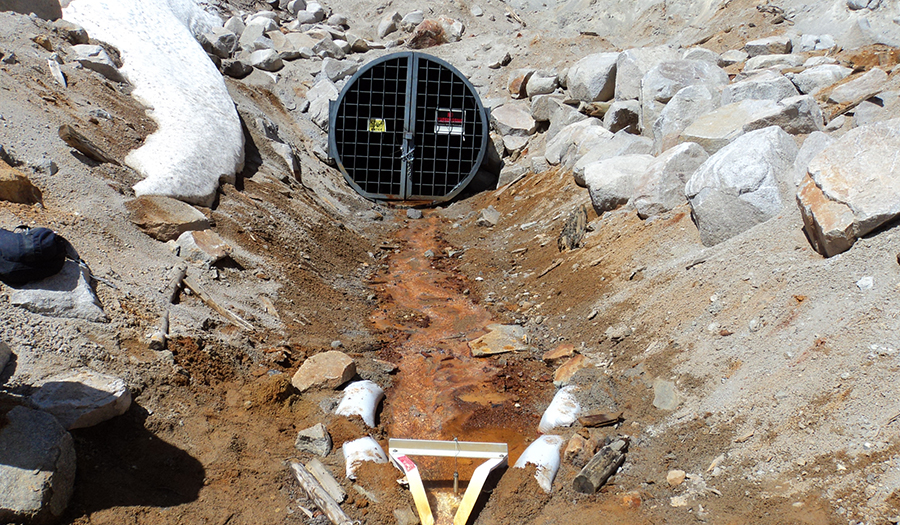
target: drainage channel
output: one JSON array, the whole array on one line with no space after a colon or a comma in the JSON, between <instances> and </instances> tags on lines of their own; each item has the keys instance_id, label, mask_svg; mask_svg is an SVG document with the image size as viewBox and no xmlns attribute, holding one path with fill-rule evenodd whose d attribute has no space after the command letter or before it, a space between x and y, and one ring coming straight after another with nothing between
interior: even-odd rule
<instances>
[{"instance_id":1,"label":"drainage channel","mask_svg":"<svg viewBox=\"0 0 900 525\"><path fill-rule=\"evenodd\" d=\"M372 319L375 329L398 334L398 343L392 350L398 370L393 386L388 392L384 417L391 438L473 441L504 443L508 444L510 465L514 462L537 433L533 415L524 412L515 395L497 390L494 381L507 372L501 359L473 357L467 343L485 332L485 327L492 322L491 314L465 293L466 285L454 268L459 260L448 256L447 246L440 237L440 218L431 217L409 222L397 235L398 248L389 259L389 268L374 284L382 302ZM437 523L450 523L474 470L483 460L418 457L417 461ZM458 492L453 490L454 473L459 474Z\"/></svg>"}]
</instances>

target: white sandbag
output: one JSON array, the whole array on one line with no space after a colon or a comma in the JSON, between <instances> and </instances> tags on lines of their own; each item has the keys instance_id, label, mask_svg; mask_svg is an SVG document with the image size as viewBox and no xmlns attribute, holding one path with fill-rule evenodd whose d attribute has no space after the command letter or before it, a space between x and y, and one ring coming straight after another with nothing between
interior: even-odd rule
<instances>
[{"instance_id":1,"label":"white sandbag","mask_svg":"<svg viewBox=\"0 0 900 525\"><path fill-rule=\"evenodd\" d=\"M346 477L350 479L356 479L355 472L358 467L362 462L369 461L377 463L387 463L388 459L385 453L378 443L372 437L365 437L344 444L342 448L346 465L345 469Z\"/></svg>"},{"instance_id":2,"label":"white sandbag","mask_svg":"<svg viewBox=\"0 0 900 525\"><path fill-rule=\"evenodd\" d=\"M538 429L540 433L545 433L557 427L567 427L576 421L580 408L579 404L574 393L577 386L571 385L559 390L542 416Z\"/></svg>"},{"instance_id":3,"label":"white sandbag","mask_svg":"<svg viewBox=\"0 0 900 525\"><path fill-rule=\"evenodd\" d=\"M336 410L336 415L350 416L357 415L361 416L364 422L370 427L374 427L375 412L378 404L384 396L383 390L375 383L367 380L352 383L345 388L343 397Z\"/></svg>"},{"instance_id":4,"label":"white sandbag","mask_svg":"<svg viewBox=\"0 0 900 525\"><path fill-rule=\"evenodd\" d=\"M560 465L560 449L565 440L562 436L552 435L543 435L526 448L515 464L514 468L524 469L527 464L532 464L536 466L535 478L540 486L546 493L550 493L552 484Z\"/></svg>"}]
</instances>

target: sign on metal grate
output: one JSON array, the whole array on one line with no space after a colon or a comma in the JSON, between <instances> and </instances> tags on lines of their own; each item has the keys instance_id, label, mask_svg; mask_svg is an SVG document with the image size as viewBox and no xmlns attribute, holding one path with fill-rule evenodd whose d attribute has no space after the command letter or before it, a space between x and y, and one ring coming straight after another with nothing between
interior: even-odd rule
<instances>
[{"instance_id":1,"label":"sign on metal grate","mask_svg":"<svg viewBox=\"0 0 900 525\"><path fill-rule=\"evenodd\" d=\"M329 151L348 183L363 196L374 199L447 201L457 195L474 177L485 155L488 138L488 117L474 88L460 72L442 60L418 52L405 52L387 55L368 63L349 80L336 101L331 102L329 126Z\"/></svg>"}]
</instances>

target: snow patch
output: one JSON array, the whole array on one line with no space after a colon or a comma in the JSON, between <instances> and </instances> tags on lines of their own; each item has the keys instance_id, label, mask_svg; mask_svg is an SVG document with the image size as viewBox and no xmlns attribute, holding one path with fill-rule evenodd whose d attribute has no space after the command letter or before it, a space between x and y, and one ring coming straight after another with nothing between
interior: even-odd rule
<instances>
[{"instance_id":1,"label":"snow patch","mask_svg":"<svg viewBox=\"0 0 900 525\"><path fill-rule=\"evenodd\" d=\"M123 63L121 72L134 87L133 96L149 107L148 114L158 124L158 130L146 139L144 145L128 154L124 162L145 178L133 187L137 195L165 195L195 204L211 206L220 181L234 182L236 173L242 169L244 160L244 139L239 117L222 77L194 37L222 24L218 16L205 11L193 0L71 0L63 10L64 19L80 24L93 37L113 45L119 50Z\"/></svg>"}]
</instances>

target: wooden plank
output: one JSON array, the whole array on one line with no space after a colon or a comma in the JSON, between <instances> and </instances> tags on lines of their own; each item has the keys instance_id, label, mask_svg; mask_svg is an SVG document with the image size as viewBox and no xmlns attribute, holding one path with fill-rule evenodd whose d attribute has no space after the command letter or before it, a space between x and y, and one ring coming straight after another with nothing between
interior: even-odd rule
<instances>
[{"instance_id":1,"label":"wooden plank","mask_svg":"<svg viewBox=\"0 0 900 525\"><path fill-rule=\"evenodd\" d=\"M624 462L627 445L627 440L619 439L613 443L602 448L587 464L574 479L573 486L576 492L587 494L593 494L613 475Z\"/></svg>"},{"instance_id":2,"label":"wooden plank","mask_svg":"<svg viewBox=\"0 0 900 525\"><path fill-rule=\"evenodd\" d=\"M68 145L92 160L103 163L110 163L116 165L120 165L120 163L105 153L102 149L98 147L71 126L67 124L63 124L58 131L60 138Z\"/></svg>"},{"instance_id":3,"label":"wooden plank","mask_svg":"<svg viewBox=\"0 0 900 525\"><path fill-rule=\"evenodd\" d=\"M338 504L306 469L301 464L291 462L291 468L293 469L296 479L319 508L334 525L352 525L353 521L344 513Z\"/></svg>"},{"instance_id":4,"label":"wooden plank","mask_svg":"<svg viewBox=\"0 0 900 525\"><path fill-rule=\"evenodd\" d=\"M245 330L252 330L255 328L251 324L217 303L207 294L200 288L198 284L188 277L185 277L183 281L186 287L190 289L194 293L208 306L215 311L237 326Z\"/></svg>"},{"instance_id":5,"label":"wooden plank","mask_svg":"<svg viewBox=\"0 0 900 525\"><path fill-rule=\"evenodd\" d=\"M334 500L339 503L343 502L346 498L345 492L324 464L319 459L315 458L306 463L306 468L316 479Z\"/></svg>"}]
</instances>

